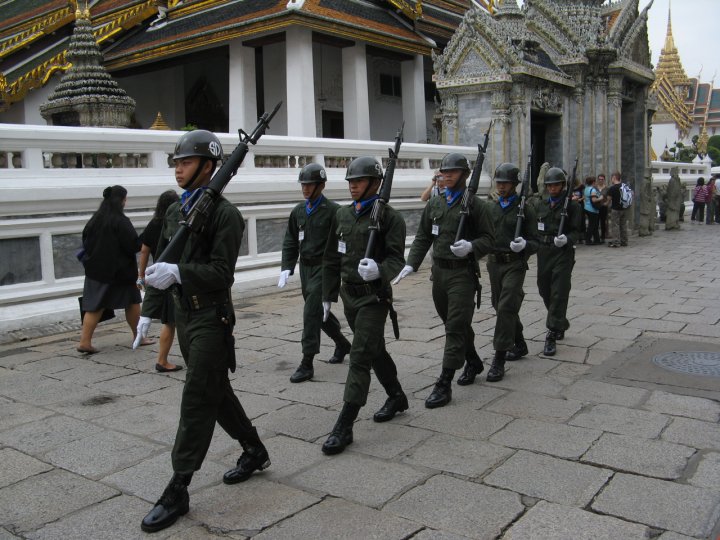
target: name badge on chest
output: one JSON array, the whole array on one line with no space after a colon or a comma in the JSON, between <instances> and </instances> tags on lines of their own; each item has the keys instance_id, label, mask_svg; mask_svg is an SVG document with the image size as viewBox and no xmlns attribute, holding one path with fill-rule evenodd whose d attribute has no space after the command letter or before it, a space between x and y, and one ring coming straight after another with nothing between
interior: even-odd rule
<instances>
[{"instance_id":1,"label":"name badge on chest","mask_svg":"<svg viewBox=\"0 0 720 540\"><path fill-rule=\"evenodd\" d=\"M305 236L305 232L304 230L300 230L298 234L298 241L301 242L304 240Z\"/></svg>"},{"instance_id":2,"label":"name badge on chest","mask_svg":"<svg viewBox=\"0 0 720 540\"><path fill-rule=\"evenodd\" d=\"M543 231L545 230L545 226L544 222L540 221L538 223L538 231Z\"/></svg>"},{"instance_id":3,"label":"name badge on chest","mask_svg":"<svg viewBox=\"0 0 720 540\"><path fill-rule=\"evenodd\" d=\"M342 254L345 254L346 252L346 245L345 241L340 240L339 242L338 240L338 252Z\"/></svg>"},{"instance_id":4,"label":"name badge on chest","mask_svg":"<svg viewBox=\"0 0 720 540\"><path fill-rule=\"evenodd\" d=\"M437 236L439 235L439 225L433 223L431 231L432 235Z\"/></svg>"}]
</instances>

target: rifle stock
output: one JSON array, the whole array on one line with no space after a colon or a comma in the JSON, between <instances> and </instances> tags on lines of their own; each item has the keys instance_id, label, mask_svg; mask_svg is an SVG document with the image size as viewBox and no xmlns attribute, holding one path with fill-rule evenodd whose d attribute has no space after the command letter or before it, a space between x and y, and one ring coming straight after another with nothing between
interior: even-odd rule
<instances>
[{"instance_id":1,"label":"rifle stock","mask_svg":"<svg viewBox=\"0 0 720 540\"><path fill-rule=\"evenodd\" d=\"M571 185L574 186L575 182L578 163L578 157L576 157L573 168L572 173L572 177L568 181L566 187L561 213L561 217L558 229L558 236L564 234L564 229L568 214L568 207L570 199L570 195Z\"/></svg>"},{"instance_id":2,"label":"rifle stock","mask_svg":"<svg viewBox=\"0 0 720 540\"><path fill-rule=\"evenodd\" d=\"M199 234L214 211L215 203L229 182L234 177L248 152L249 144L256 144L269 125L270 121L282 105L281 100L270 113L266 112L262 115L253 131L249 135L240 128L239 132L240 142L210 181L200 197L193 204L184 220L180 222L181 226L158 258L156 262L178 263L191 234Z\"/></svg>"},{"instance_id":3,"label":"rifle stock","mask_svg":"<svg viewBox=\"0 0 720 540\"><path fill-rule=\"evenodd\" d=\"M375 248L380 231L381 223L384 213L385 207L390 200L395 167L401 144L404 130L404 121L396 136L394 147L388 149L389 155L387 166L384 174L383 179L378 195L378 199L375 200L371 213L371 223L369 227L370 233L365 254L365 258L374 258Z\"/></svg>"},{"instance_id":4,"label":"rifle stock","mask_svg":"<svg viewBox=\"0 0 720 540\"><path fill-rule=\"evenodd\" d=\"M468 184L463 195L457 232L455 239L455 243L463 238L469 211L470 203L477 193L479 186L480 177L489 140L489 136L493 121L491 121L484 135L484 139L482 145L478 143L478 154L473 171Z\"/></svg>"},{"instance_id":5,"label":"rifle stock","mask_svg":"<svg viewBox=\"0 0 720 540\"><path fill-rule=\"evenodd\" d=\"M525 204L526 204L527 193L530 186L530 179L533 151L531 146L531 152L529 156L522 184L520 196L520 203L518 208L518 212L514 237L517 238L521 236L523 223L525 218L524 213Z\"/></svg>"}]
</instances>

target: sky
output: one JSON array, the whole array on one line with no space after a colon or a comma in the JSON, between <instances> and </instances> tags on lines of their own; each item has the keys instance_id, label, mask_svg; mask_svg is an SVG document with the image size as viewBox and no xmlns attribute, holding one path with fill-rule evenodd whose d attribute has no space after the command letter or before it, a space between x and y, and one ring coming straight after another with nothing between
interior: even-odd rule
<instances>
[{"instance_id":1,"label":"sky","mask_svg":"<svg viewBox=\"0 0 720 540\"><path fill-rule=\"evenodd\" d=\"M672 5L672 27L674 40L683 66L688 77L697 77L702 67L701 81L710 82L715 74L715 88L720 87L720 56L717 52L717 34L720 21L720 0L675 0ZM652 64L656 65L665 40L667 27L669 0L655 0L649 12L648 32ZM647 0L640 0L639 5L641 11L651 2ZM523 0L518 0L518 4L522 6Z\"/></svg>"}]
</instances>

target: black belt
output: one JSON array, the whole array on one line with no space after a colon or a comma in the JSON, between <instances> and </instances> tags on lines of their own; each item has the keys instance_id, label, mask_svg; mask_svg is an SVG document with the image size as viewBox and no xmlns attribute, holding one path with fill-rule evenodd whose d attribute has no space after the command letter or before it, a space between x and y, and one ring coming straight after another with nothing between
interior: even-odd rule
<instances>
[{"instance_id":1,"label":"black belt","mask_svg":"<svg viewBox=\"0 0 720 540\"><path fill-rule=\"evenodd\" d=\"M225 290L219 291L214 291L197 295L185 296L179 296L179 295L174 288L174 293L180 302L188 309L194 311L229 303L231 299L229 291Z\"/></svg>"},{"instance_id":2,"label":"black belt","mask_svg":"<svg viewBox=\"0 0 720 540\"><path fill-rule=\"evenodd\" d=\"M433 258L433 264L443 269L450 269L467 268L472 262L468 259L445 259Z\"/></svg>"},{"instance_id":3,"label":"black belt","mask_svg":"<svg viewBox=\"0 0 720 540\"><path fill-rule=\"evenodd\" d=\"M508 263L523 259L524 255L520 253L508 252L502 252L498 253L488 254L488 261L492 263L496 263L500 264L504 263Z\"/></svg>"},{"instance_id":4,"label":"black belt","mask_svg":"<svg viewBox=\"0 0 720 540\"><path fill-rule=\"evenodd\" d=\"M342 290L348 295L352 297L362 297L371 295L375 295L381 290L381 279L376 279L378 280L363 284L358 284L344 283L342 286Z\"/></svg>"},{"instance_id":5,"label":"black belt","mask_svg":"<svg viewBox=\"0 0 720 540\"><path fill-rule=\"evenodd\" d=\"M545 245L554 245L554 240L555 236L553 235L543 235L539 237L540 244L541 243Z\"/></svg>"},{"instance_id":6,"label":"black belt","mask_svg":"<svg viewBox=\"0 0 720 540\"><path fill-rule=\"evenodd\" d=\"M322 257L308 258L301 257L300 259L300 263L304 266L318 266L322 265L323 259Z\"/></svg>"}]
</instances>

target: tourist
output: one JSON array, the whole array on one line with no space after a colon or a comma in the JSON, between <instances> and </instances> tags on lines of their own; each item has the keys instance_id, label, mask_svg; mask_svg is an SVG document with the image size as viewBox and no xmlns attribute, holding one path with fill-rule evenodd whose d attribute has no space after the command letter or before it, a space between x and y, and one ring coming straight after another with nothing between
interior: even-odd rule
<instances>
[{"instance_id":1,"label":"tourist","mask_svg":"<svg viewBox=\"0 0 720 540\"><path fill-rule=\"evenodd\" d=\"M445 189L443 176L438 169L434 171L433 177L430 184L423 192L420 197L423 202L427 202L431 197L439 196L443 194Z\"/></svg>"},{"instance_id":2,"label":"tourist","mask_svg":"<svg viewBox=\"0 0 720 540\"><path fill-rule=\"evenodd\" d=\"M601 172L597 177L596 186L602 197L602 202L598 208L599 212L600 239L601 243L604 243L608 234L608 203L607 192L609 188L606 183L606 176Z\"/></svg>"},{"instance_id":3,"label":"tourist","mask_svg":"<svg viewBox=\"0 0 720 540\"><path fill-rule=\"evenodd\" d=\"M709 180L706 186L707 195L706 210L706 219L705 223L710 225L715 223L715 218L717 211L716 199L717 193L716 179L713 175Z\"/></svg>"},{"instance_id":4,"label":"tourist","mask_svg":"<svg viewBox=\"0 0 720 540\"><path fill-rule=\"evenodd\" d=\"M385 347L385 324L389 313L393 318L391 279L403 268L406 233L405 223L401 215L389 205L384 206L383 225L372 257L365 258L368 241L372 210L383 176L381 164L373 157L357 157L349 165L345 174L353 204L339 208L332 221L323 259L323 308L325 321L329 318L332 303L341 297L346 318L353 333L348 372L343 397L343 406L333 430L322 446L322 452L328 455L341 453L353 440L353 424L367 400L371 380L370 371L374 372L389 398L373 417L374 422L384 422L392 419L397 413L407 410L409 403L397 376L397 367Z\"/></svg>"},{"instance_id":5,"label":"tourist","mask_svg":"<svg viewBox=\"0 0 720 540\"><path fill-rule=\"evenodd\" d=\"M235 356L233 332L235 316L230 292L245 225L241 212L222 196L218 196L202 232L191 235L178 264L159 262L146 269L145 280L148 285L163 290L173 287L178 341L187 369L180 408L180 421L171 455L174 474L159 500L142 521L141 529L146 532L156 532L169 526L189 511L188 487L195 471L200 469L208 451L216 423L232 438L239 442L243 450L236 467L224 474L223 483L232 484L247 480L254 471L261 470L271 465L268 453L230 384L228 370L235 371ZM214 134L204 130L193 130L179 138L173 155L176 183L185 191L182 196L183 212L209 183L222 153L221 143Z\"/></svg>"},{"instance_id":6,"label":"tourist","mask_svg":"<svg viewBox=\"0 0 720 540\"><path fill-rule=\"evenodd\" d=\"M80 341L77 347L78 352L92 354L99 352L92 344L92 337L104 311L108 309L124 309L127 322L135 336L137 324L139 319L141 296L135 283L137 273L136 254L140 248L138 236L131 222L124 213L127 196L127 190L122 186L117 185L103 189L103 201L82 230L82 243L84 250L81 261L84 266L85 276L81 308L84 312Z\"/></svg>"},{"instance_id":7,"label":"tourist","mask_svg":"<svg viewBox=\"0 0 720 540\"><path fill-rule=\"evenodd\" d=\"M611 176L611 185L608 189L608 195L610 203L610 225L612 240L607 244L610 247L628 246L627 209L623 208L621 201L621 193L622 177L620 172L614 172Z\"/></svg>"},{"instance_id":8,"label":"tourist","mask_svg":"<svg viewBox=\"0 0 720 540\"><path fill-rule=\"evenodd\" d=\"M595 178L589 175L585 180L585 188L583 194L583 208L587 221L585 236L585 245L597 245L601 244L599 233L599 209L603 201L602 196L595 186Z\"/></svg>"},{"instance_id":9,"label":"tourist","mask_svg":"<svg viewBox=\"0 0 720 540\"><path fill-rule=\"evenodd\" d=\"M545 176L545 186L549 195L536 203L537 229L539 244L537 255L537 279L538 291L547 309L546 326L547 330L543 353L547 356L556 355L556 341L564 339L565 332L569 327L567 316L567 309L571 287L571 276L575 261L575 245L579 236L579 228L583 209L574 201L570 201L567 208L567 215L564 221L564 229L560 232L559 227L563 214L563 193L566 183L566 175L561 168L551 168Z\"/></svg>"},{"instance_id":10,"label":"tourist","mask_svg":"<svg viewBox=\"0 0 720 540\"><path fill-rule=\"evenodd\" d=\"M301 336L302 358L299 366L290 378L290 382L297 383L309 380L314 376L313 359L320 351L321 329L334 341L335 349L328 363L341 363L352 346L340 329L340 322L331 312L323 322L322 295L322 259L333 217L339 208L338 204L326 198L323 194L327 178L325 169L319 164L311 163L304 166L299 173L298 183L300 183L304 201L296 205L290 214L282 248L281 272L278 283L278 288L284 288L298 261L302 293L304 300L302 338Z\"/></svg>"},{"instance_id":11,"label":"tourist","mask_svg":"<svg viewBox=\"0 0 720 540\"><path fill-rule=\"evenodd\" d=\"M693 206L691 214L691 223L696 221L699 223L703 223L704 219L705 206L708 198L708 192L706 187L704 177L699 177L695 187L693 190L692 197Z\"/></svg>"},{"instance_id":12,"label":"tourist","mask_svg":"<svg viewBox=\"0 0 720 540\"><path fill-rule=\"evenodd\" d=\"M424 208L406 265L392 283L397 282L418 270L431 246L433 250L432 272L433 278L432 295L436 311L444 323L445 339L441 372L432 391L425 401L426 408L444 407L452 400L452 381L457 370L465 367L457 383L461 385L471 385L484 368L482 361L475 348L472 320L476 304L476 295L480 295L478 259L492 251L494 244L494 230L488 207L477 196L470 201L469 212L463 238L455 242L463 197L470 172L469 162L465 156L458 153L449 153L442 159L440 170L445 178L445 197L434 197Z\"/></svg>"},{"instance_id":13,"label":"tourist","mask_svg":"<svg viewBox=\"0 0 720 540\"><path fill-rule=\"evenodd\" d=\"M145 272L150 257L156 260L162 252L179 226L179 197L174 190L168 190L161 194L157 202L153 216L140 237L142 245L138 262L138 287L146 290L143 300L141 316L138 325L137 336L133 345L134 350L140 344L140 340L147 336L152 319L160 319L162 325L160 333L157 358L155 364L155 370L159 372L171 372L181 370L182 366L171 363L168 358L175 334L174 302L169 292L160 290L149 286L145 288ZM170 219L166 219L166 215L171 205L175 207L170 213Z\"/></svg>"},{"instance_id":14,"label":"tourist","mask_svg":"<svg viewBox=\"0 0 720 540\"><path fill-rule=\"evenodd\" d=\"M584 185L581 181L577 180L576 181L572 188L572 193L571 200L579 205L582 210L584 203ZM577 242L581 244L585 244L586 220L585 212L581 212L580 221L579 235Z\"/></svg>"}]
</instances>

